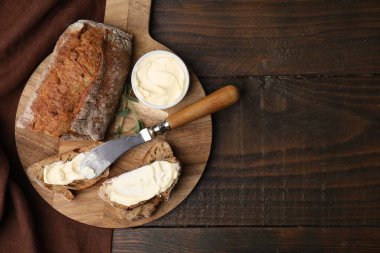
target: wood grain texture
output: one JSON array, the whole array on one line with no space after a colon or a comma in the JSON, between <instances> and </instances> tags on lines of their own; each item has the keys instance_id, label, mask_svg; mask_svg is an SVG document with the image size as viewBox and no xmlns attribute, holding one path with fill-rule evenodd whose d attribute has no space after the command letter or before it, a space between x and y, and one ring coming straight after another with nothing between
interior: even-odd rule
<instances>
[{"instance_id":1,"label":"wood grain texture","mask_svg":"<svg viewBox=\"0 0 380 253\"><path fill-rule=\"evenodd\" d=\"M380 42L380 6L377 0L351 1L301 1L293 0L279 1L275 0L243 1L238 0L228 1L170 1L155 1L152 12L151 33L154 38L168 46L181 55L191 66L198 75L203 77L218 76L269 75L334 74L347 74L380 73L380 51L378 46Z\"/></svg>"},{"instance_id":2,"label":"wood grain texture","mask_svg":"<svg viewBox=\"0 0 380 253\"><path fill-rule=\"evenodd\" d=\"M303 225L313 226L370 225L380 225L380 148L379 144L380 132L379 106L380 102L380 77L340 78L323 77L315 78L243 77L245 78L213 78L201 79L209 93L225 84L234 83L241 89L241 98L237 105L215 114L213 118L214 127L212 151L207 169L198 185L187 200L173 212L148 226L280 226Z\"/></svg>"},{"instance_id":3,"label":"wood grain texture","mask_svg":"<svg viewBox=\"0 0 380 253\"><path fill-rule=\"evenodd\" d=\"M99 181L92 187L82 191L76 192L74 200L68 201L61 196L48 191L33 183L33 185L44 199L57 210L63 214L75 220L91 225L102 227L115 228L137 226L147 223L160 217L169 212L182 202L195 186L201 177L206 165L210 152L212 135L211 116L206 116L176 130L165 134L162 138L166 138L173 148L175 156L181 161L183 168L180 179L172 193L169 201L162 203L156 213L151 217L132 222L118 219L115 215L114 209L98 197L98 188L104 180ZM113 25L134 34L132 63L136 61L141 55L155 49L170 50L152 39L148 33L151 0L108 0L106 8L105 23ZM18 125L15 130L17 147L22 164L25 169L36 162L63 151L67 151L84 144L80 142L63 142L51 137L33 132L23 128ZM150 126L163 120L170 114L204 97L205 93L197 77L190 70L190 85L186 98L176 106L165 111L151 109L141 104L130 102L129 106L133 107L136 114L146 125ZM113 177L141 166L143 158L150 147L152 143L145 143L129 151L116 161L111 168L109 177ZM22 114L28 100L40 79L43 69L49 64L49 57L43 61L30 78L22 94L17 113L17 120ZM123 124L123 131L129 131L134 125L133 117L130 113ZM120 115L110 127L110 137L119 124ZM195 150L194 146L201 146Z\"/></svg>"},{"instance_id":4,"label":"wood grain texture","mask_svg":"<svg viewBox=\"0 0 380 253\"><path fill-rule=\"evenodd\" d=\"M116 253L127 252L234 252L341 252L379 252L378 237L379 229L373 228L326 228L322 229L314 228L223 228L140 228L132 230L118 230L115 232L112 252Z\"/></svg>"},{"instance_id":5,"label":"wood grain texture","mask_svg":"<svg viewBox=\"0 0 380 253\"><path fill-rule=\"evenodd\" d=\"M208 93L226 84L233 83L239 86L242 96L238 105L214 115L213 144L209 163L202 179L190 196L170 214L149 224L149 227L132 230L114 230L113 252L349 252L379 252L380 230L380 176L379 131L380 77L366 74L380 74L380 4L375 0L353 1L272 1L179 1L154 1L150 29L152 36L178 53L198 74ZM315 228L276 227L301 225L319 226ZM245 226L277 226L271 228ZM276 78L272 75L289 75ZM335 228L329 226L352 226ZM331 77L336 74L345 77Z\"/></svg>"}]
</instances>

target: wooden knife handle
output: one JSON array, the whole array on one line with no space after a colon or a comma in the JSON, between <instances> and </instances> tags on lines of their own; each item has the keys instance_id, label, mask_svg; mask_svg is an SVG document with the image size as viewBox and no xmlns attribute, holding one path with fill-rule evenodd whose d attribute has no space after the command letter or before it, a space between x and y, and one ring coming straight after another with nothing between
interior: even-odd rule
<instances>
[{"instance_id":1,"label":"wooden knife handle","mask_svg":"<svg viewBox=\"0 0 380 253\"><path fill-rule=\"evenodd\" d=\"M173 114L169 115L166 121L169 123L171 129L179 127L212 113L216 112L225 108L233 104L239 99L240 93L238 88L232 85L228 85L212 93L198 101L192 104Z\"/></svg>"}]
</instances>

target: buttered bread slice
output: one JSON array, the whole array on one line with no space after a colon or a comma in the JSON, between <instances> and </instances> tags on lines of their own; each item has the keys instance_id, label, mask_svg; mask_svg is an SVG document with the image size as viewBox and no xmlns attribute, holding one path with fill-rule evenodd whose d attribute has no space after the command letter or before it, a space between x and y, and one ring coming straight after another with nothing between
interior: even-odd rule
<instances>
[{"instance_id":1,"label":"buttered bread slice","mask_svg":"<svg viewBox=\"0 0 380 253\"><path fill-rule=\"evenodd\" d=\"M173 155L173 153L168 143L161 140L155 140L151 148L145 157L143 163L145 165L105 181L99 189L99 196L114 207L117 215L121 219L136 220L142 218L150 217L155 212L162 201L168 200L171 192L177 182L180 175L181 167L179 163Z\"/></svg>"},{"instance_id":2,"label":"buttered bread slice","mask_svg":"<svg viewBox=\"0 0 380 253\"><path fill-rule=\"evenodd\" d=\"M94 171L90 168L85 169L87 170L80 171L79 166L81 161L84 157L86 152L88 152L97 146L101 144L101 142L97 142L97 143L71 151L53 156L34 164L27 169L27 173L28 177L42 187L50 190L63 196L68 200L72 200L74 196L71 190L79 191L91 187L102 178L107 177L109 173L108 169L106 170L100 175L96 177Z\"/></svg>"}]
</instances>

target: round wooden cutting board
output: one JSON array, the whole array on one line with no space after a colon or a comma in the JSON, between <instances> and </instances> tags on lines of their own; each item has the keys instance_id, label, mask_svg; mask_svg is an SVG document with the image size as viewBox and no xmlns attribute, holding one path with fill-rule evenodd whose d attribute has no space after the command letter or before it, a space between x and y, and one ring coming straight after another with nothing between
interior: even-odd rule
<instances>
[{"instance_id":1,"label":"round wooden cutting board","mask_svg":"<svg viewBox=\"0 0 380 253\"><path fill-rule=\"evenodd\" d=\"M181 203L190 193L201 177L205 168L210 152L212 136L212 128L211 117L207 116L180 128L170 131L163 137L172 147L175 155L182 163L182 174L168 201L162 203L154 215L148 218L132 222L118 219L113 208L98 197L98 188L104 180L102 180L90 188L82 191L74 192L75 196L74 200L68 202L63 197L41 187L32 181L33 186L46 201L54 208L63 214L77 221L100 227L113 228L123 228L141 225L152 221L168 213ZM58 139L43 134L32 132L17 125L17 121L22 114L29 98L35 89L42 72L49 62L49 56L38 67L28 81L23 92L18 106L15 131L17 148L24 170L34 163L58 153L68 151L81 146L88 145L90 142L80 141L68 141L62 142ZM132 62L135 63L138 58L145 53L154 50L170 50L150 37L149 32L149 20L151 4L151 0L108 0L106 6L105 23L119 28L133 35L133 53ZM176 111L206 96L202 86L194 73L190 69L190 77L191 81L189 90L184 100L173 108L163 111L148 108L138 102L132 104L139 118L148 126L152 125L166 118L168 114ZM141 166L141 161L151 144L147 143L135 148L123 155L111 168L109 177L112 177ZM131 119L127 118L123 129L129 129L128 124L133 124ZM114 130L112 125L110 131Z\"/></svg>"}]
</instances>

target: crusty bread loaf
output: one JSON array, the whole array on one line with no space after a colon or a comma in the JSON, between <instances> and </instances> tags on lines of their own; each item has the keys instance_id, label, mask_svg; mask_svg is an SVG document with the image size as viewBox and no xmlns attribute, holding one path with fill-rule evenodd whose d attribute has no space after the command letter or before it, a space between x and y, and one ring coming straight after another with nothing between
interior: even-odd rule
<instances>
[{"instance_id":1,"label":"crusty bread loaf","mask_svg":"<svg viewBox=\"0 0 380 253\"><path fill-rule=\"evenodd\" d=\"M89 151L102 143L100 142L93 143L94 144L76 149L72 151L67 152L50 157L34 164L27 168L27 174L29 178L39 184L40 186L50 190L63 196L68 200L72 200L74 197L73 193L69 190L82 190L90 187L102 178L107 177L109 173L109 169L106 169L102 174L97 177L90 179L77 180L67 185L53 185L44 183L44 166L59 161L69 161L79 154L85 152Z\"/></svg>"},{"instance_id":2,"label":"crusty bread loaf","mask_svg":"<svg viewBox=\"0 0 380 253\"><path fill-rule=\"evenodd\" d=\"M116 213L116 216L120 219L126 219L131 221L135 221L142 218L146 218L152 216L157 209L162 201L166 201L170 198L170 194L177 182L180 175L180 173L176 179L167 191L150 199L131 206L127 206L111 201L109 197L106 193L106 186L112 182L112 178L105 181L103 183L99 190L99 197L108 203L113 206ZM155 161L160 161L164 160L170 162L179 163L175 157L169 144L162 140L156 139L142 161L142 166L152 163Z\"/></svg>"},{"instance_id":3,"label":"crusty bread loaf","mask_svg":"<svg viewBox=\"0 0 380 253\"><path fill-rule=\"evenodd\" d=\"M81 20L68 27L58 40L52 54L49 66L44 72L35 93L31 98L18 122L18 126L25 127L35 131L40 131L56 137L64 135L73 135L83 139L103 140L116 111L130 65L132 36L114 27L86 20Z\"/></svg>"}]
</instances>

